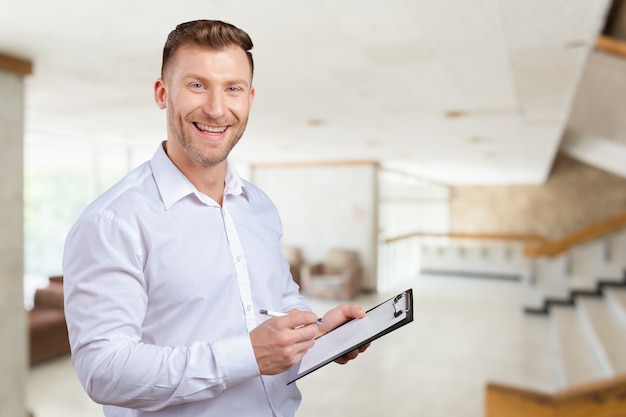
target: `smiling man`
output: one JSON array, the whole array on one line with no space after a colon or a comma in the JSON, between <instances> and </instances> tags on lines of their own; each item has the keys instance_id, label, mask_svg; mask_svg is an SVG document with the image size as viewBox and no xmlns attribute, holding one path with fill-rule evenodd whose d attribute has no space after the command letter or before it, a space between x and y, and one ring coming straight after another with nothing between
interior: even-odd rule
<instances>
[{"instance_id":1,"label":"smiling man","mask_svg":"<svg viewBox=\"0 0 626 417\"><path fill-rule=\"evenodd\" d=\"M74 367L89 397L104 405L105 416L293 416L302 398L295 384L287 385L288 372L314 344L315 338L354 317L364 317L364 311L357 305L342 305L326 313L320 325L299 292L282 255L282 225L275 206L262 191L239 176L227 157L244 133L254 97L252 43L246 32L221 21L203 20L183 23L170 33L164 48L161 76L154 84L155 102L167 114L167 136L152 157L88 206L67 236L63 262L65 307ZM288 311L286 316L269 318L260 314L261 309ZM354 351L336 361L342 364L354 358L360 351Z\"/></svg>"}]
</instances>

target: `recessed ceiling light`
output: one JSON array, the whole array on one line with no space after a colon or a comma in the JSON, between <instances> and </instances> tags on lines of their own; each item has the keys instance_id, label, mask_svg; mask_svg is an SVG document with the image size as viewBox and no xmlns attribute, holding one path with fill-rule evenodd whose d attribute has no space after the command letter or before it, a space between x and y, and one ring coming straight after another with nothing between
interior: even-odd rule
<instances>
[{"instance_id":1,"label":"recessed ceiling light","mask_svg":"<svg viewBox=\"0 0 626 417\"><path fill-rule=\"evenodd\" d=\"M465 111L459 110L449 110L444 113L445 117L452 118L459 118L467 116L467 114Z\"/></svg>"},{"instance_id":2,"label":"recessed ceiling light","mask_svg":"<svg viewBox=\"0 0 626 417\"><path fill-rule=\"evenodd\" d=\"M316 127L321 126L325 124L325 121L321 119L309 119L307 123L310 126Z\"/></svg>"},{"instance_id":3,"label":"recessed ceiling light","mask_svg":"<svg viewBox=\"0 0 626 417\"><path fill-rule=\"evenodd\" d=\"M483 143L488 142L488 139L484 137L480 136L473 136L468 138L468 142L471 144L479 144Z\"/></svg>"},{"instance_id":4,"label":"recessed ceiling light","mask_svg":"<svg viewBox=\"0 0 626 417\"><path fill-rule=\"evenodd\" d=\"M586 47L588 44L588 42L584 40L580 39L576 40L572 40L568 42L565 43L565 47L566 49L575 48Z\"/></svg>"}]
</instances>

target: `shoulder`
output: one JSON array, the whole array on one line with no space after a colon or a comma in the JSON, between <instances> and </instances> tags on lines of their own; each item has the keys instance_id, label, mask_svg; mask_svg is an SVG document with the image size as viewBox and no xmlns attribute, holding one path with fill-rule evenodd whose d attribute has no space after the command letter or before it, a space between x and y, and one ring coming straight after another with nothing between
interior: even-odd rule
<instances>
[{"instance_id":1,"label":"shoulder","mask_svg":"<svg viewBox=\"0 0 626 417\"><path fill-rule=\"evenodd\" d=\"M249 203L252 208L260 212L265 212L266 214L270 214L274 216L279 217L279 211L277 207L274 202L268 194L259 187L245 180L244 181L245 193Z\"/></svg>"},{"instance_id":2,"label":"shoulder","mask_svg":"<svg viewBox=\"0 0 626 417\"><path fill-rule=\"evenodd\" d=\"M245 191L246 196L250 202L269 204L273 206L274 204L270 198L261 188L246 180L242 178L241 182L242 181Z\"/></svg>"},{"instance_id":3,"label":"shoulder","mask_svg":"<svg viewBox=\"0 0 626 417\"><path fill-rule=\"evenodd\" d=\"M262 224L267 227L278 228L282 227L281 221L277 207L271 199L262 189L246 180L242 180L243 192L244 195L235 200L239 202L233 206L228 206L235 209L241 214L255 219L255 223L260 225Z\"/></svg>"}]
</instances>

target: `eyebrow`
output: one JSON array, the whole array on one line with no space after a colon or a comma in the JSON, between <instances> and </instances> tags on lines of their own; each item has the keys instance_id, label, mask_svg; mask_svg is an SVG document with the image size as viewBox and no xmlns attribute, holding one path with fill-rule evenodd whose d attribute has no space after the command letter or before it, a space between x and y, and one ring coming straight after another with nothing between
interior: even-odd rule
<instances>
[{"instance_id":1,"label":"eyebrow","mask_svg":"<svg viewBox=\"0 0 626 417\"><path fill-rule=\"evenodd\" d=\"M239 85L244 85L248 88L250 88L250 84L246 79L242 78L236 78L234 79L228 80L227 79L226 84L234 85L232 84ZM184 76L183 80L193 79L198 80L202 82L208 83L209 80L205 77L201 75L192 73L191 73Z\"/></svg>"}]
</instances>

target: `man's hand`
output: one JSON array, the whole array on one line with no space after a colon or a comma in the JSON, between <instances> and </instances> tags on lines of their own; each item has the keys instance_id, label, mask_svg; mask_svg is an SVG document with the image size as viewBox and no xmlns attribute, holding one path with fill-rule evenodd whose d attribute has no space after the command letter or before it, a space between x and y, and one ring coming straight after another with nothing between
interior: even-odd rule
<instances>
[{"instance_id":1,"label":"man's hand","mask_svg":"<svg viewBox=\"0 0 626 417\"><path fill-rule=\"evenodd\" d=\"M359 319L365 317L366 313L360 306L356 305L343 304L329 311L322 317L323 324L318 326L319 333L318 337L328 332L349 320L354 318ZM369 343L359 348L354 350L335 360L335 363L344 364L357 357L359 353L364 352L370 345Z\"/></svg>"},{"instance_id":2,"label":"man's hand","mask_svg":"<svg viewBox=\"0 0 626 417\"><path fill-rule=\"evenodd\" d=\"M285 371L301 360L304 355L314 344L314 340L318 334L317 316L311 312L292 310L285 316L268 319L250 332L250 338L258 366L262 374L267 375L277 374Z\"/></svg>"}]
</instances>

